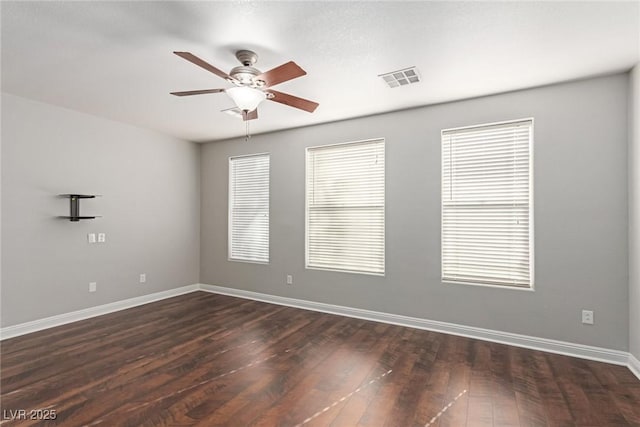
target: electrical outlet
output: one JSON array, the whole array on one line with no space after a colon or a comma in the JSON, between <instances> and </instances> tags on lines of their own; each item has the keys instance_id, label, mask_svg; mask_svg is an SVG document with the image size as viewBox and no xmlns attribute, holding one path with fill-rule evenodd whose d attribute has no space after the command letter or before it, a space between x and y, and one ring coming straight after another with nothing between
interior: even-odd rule
<instances>
[{"instance_id":1,"label":"electrical outlet","mask_svg":"<svg viewBox=\"0 0 640 427\"><path fill-rule=\"evenodd\" d=\"M106 233L98 233L97 238L98 243L102 243L106 242Z\"/></svg>"},{"instance_id":2,"label":"electrical outlet","mask_svg":"<svg viewBox=\"0 0 640 427\"><path fill-rule=\"evenodd\" d=\"M594 312L590 310L582 310L582 323L585 324L594 324Z\"/></svg>"},{"instance_id":3,"label":"electrical outlet","mask_svg":"<svg viewBox=\"0 0 640 427\"><path fill-rule=\"evenodd\" d=\"M292 285L293 283L293 279L292 275L287 275L286 278L286 284L288 285Z\"/></svg>"},{"instance_id":4,"label":"electrical outlet","mask_svg":"<svg viewBox=\"0 0 640 427\"><path fill-rule=\"evenodd\" d=\"M89 285L89 292L96 292L97 288L97 283L95 282L90 282Z\"/></svg>"},{"instance_id":5,"label":"electrical outlet","mask_svg":"<svg viewBox=\"0 0 640 427\"><path fill-rule=\"evenodd\" d=\"M143 273L139 275L139 282L142 283L146 283L146 273Z\"/></svg>"},{"instance_id":6,"label":"electrical outlet","mask_svg":"<svg viewBox=\"0 0 640 427\"><path fill-rule=\"evenodd\" d=\"M88 243L92 243L90 244L96 243L96 234L94 233L88 233L87 235L87 239Z\"/></svg>"}]
</instances>

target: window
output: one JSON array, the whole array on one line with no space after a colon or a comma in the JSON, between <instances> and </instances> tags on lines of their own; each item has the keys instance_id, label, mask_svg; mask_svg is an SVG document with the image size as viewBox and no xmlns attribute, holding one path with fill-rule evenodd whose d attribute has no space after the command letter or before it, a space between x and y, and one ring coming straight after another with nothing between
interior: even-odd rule
<instances>
[{"instance_id":1,"label":"window","mask_svg":"<svg viewBox=\"0 0 640 427\"><path fill-rule=\"evenodd\" d=\"M312 268L383 275L385 270L385 145L382 139L308 148L306 158L306 268Z\"/></svg>"},{"instance_id":2,"label":"window","mask_svg":"<svg viewBox=\"0 0 640 427\"><path fill-rule=\"evenodd\" d=\"M261 154L239 157L230 157L229 162L229 259L234 260L264 263L269 263L269 168L270 158L269 154Z\"/></svg>"},{"instance_id":3,"label":"window","mask_svg":"<svg viewBox=\"0 0 640 427\"><path fill-rule=\"evenodd\" d=\"M532 237L533 233L532 178L533 119L447 130L442 131L442 281L527 288L533 287L533 253Z\"/></svg>"}]
</instances>

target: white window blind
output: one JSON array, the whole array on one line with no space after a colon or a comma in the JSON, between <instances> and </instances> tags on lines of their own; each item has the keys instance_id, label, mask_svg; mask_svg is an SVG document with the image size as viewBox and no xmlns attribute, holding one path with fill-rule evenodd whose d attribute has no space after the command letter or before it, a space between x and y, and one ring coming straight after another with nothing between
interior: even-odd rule
<instances>
[{"instance_id":1,"label":"white window blind","mask_svg":"<svg viewBox=\"0 0 640 427\"><path fill-rule=\"evenodd\" d=\"M442 131L442 280L449 281L530 288L533 284L533 263L532 240L533 221L532 190L532 162L533 124L532 119L512 122L447 130Z\"/></svg>"},{"instance_id":2,"label":"white window blind","mask_svg":"<svg viewBox=\"0 0 640 427\"><path fill-rule=\"evenodd\" d=\"M269 154L254 155L239 157L230 157L229 162L229 259L236 260L267 263L269 259L269 167L270 159Z\"/></svg>"},{"instance_id":3,"label":"white window blind","mask_svg":"<svg viewBox=\"0 0 640 427\"><path fill-rule=\"evenodd\" d=\"M383 275L385 270L385 145L383 139L308 148L306 162L306 268L314 268Z\"/></svg>"}]
</instances>

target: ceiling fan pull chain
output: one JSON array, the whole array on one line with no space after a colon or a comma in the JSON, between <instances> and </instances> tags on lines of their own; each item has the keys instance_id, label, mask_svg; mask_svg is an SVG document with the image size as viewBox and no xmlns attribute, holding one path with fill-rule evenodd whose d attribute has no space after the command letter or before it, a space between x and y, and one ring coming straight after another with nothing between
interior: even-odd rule
<instances>
[{"instance_id":1,"label":"ceiling fan pull chain","mask_svg":"<svg viewBox=\"0 0 640 427\"><path fill-rule=\"evenodd\" d=\"M246 122L245 120L246 129L246 133L245 142L247 142L250 138L250 130L249 125L250 127L250 122L248 119Z\"/></svg>"}]
</instances>

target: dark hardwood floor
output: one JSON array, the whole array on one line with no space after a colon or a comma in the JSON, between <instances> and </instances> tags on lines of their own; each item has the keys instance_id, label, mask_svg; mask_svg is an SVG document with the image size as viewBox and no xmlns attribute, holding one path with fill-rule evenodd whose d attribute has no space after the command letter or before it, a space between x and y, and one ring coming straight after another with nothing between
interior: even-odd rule
<instances>
[{"instance_id":1,"label":"dark hardwood floor","mask_svg":"<svg viewBox=\"0 0 640 427\"><path fill-rule=\"evenodd\" d=\"M627 368L453 336L199 292L7 340L1 343L1 385L2 425L117 426L400 426L640 426L640 382ZM54 414L55 420L30 419Z\"/></svg>"}]
</instances>

